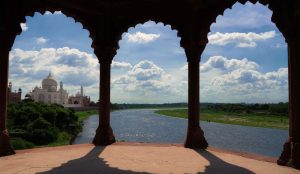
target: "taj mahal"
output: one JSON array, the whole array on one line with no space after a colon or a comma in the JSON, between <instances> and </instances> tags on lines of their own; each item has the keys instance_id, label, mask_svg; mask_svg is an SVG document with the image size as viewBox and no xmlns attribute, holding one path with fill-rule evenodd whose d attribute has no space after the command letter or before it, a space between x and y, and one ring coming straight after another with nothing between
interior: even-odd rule
<instances>
[{"instance_id":1,"label":"taj mahal","mask_svg":"<svg viewBox=\"0 0 300 174\"><path fill-rule=\"evenodd\" d=\"M59 90L58 87L58 82L55 80L50 72L48 76L44 79L42 81L42 86L40 87L37 86L33 88L34 89L25 96L28 97L36 102L42 102L48 104L59 104L64 106L65 107L78 107L89 106L91 101L89 96L84 95L83 86L81 86L80 91L75 95L71 95L70 97L68 93L63 87L63 83L61 80Z\"/></svg>"},{"instance_id":2,"label":"taj mahal","mask_svg":"<svg viewBox=\"0 0 300 174\"><path fill-rule=\"evenodd\" d=\"M42 87L39 87L37 86L30 92L28 94L30 98L37 102L41 102L49 104L53 104L54 103L63 105L68 103L68 94L66 90L64 89L63 88L63 82L60 82L60 87L58 90L58 83L52 76L50 72L49 74L42 82Z\"/></svg>"}]
</instances>

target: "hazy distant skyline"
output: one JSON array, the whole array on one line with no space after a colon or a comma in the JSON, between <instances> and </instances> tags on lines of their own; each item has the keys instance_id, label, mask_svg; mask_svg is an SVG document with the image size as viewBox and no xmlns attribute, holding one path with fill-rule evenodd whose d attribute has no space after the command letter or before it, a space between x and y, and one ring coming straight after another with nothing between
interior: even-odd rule
<instances>
[{"instance_id":1,"label":"hazy distant skyline","mask_svg":"<svg viewBox=\"0 0 300 174\"><path fill-rule=\"evenodd\" d=\"M288 101L287 46L281 33L271 21L272 12L264 5L247 3L245 5L237 4L231 9L226 10L223 16L218 17L216 23L211 26L211 32L208 36L209 42L201 58L200 98L202 102L232 102L263 103L284 102ZM42 80L51 71L56 80L63 81L70 94L74 94L80 89L80 85L85 86L85 93L91 96L92 100L97 101L99 94L99 65L91 47L92 42L87 31L82 29L82 25L74 22L73 18L68 18L60 12L53 14L47 12L44 16L37 12L34 17L27 17L26 24L21 24L23 31L21 35L17 37L10 55L10 75L9 79L13 84L15 88L22 88L24 95L37 85L40 86ZM118 52L112 64L111 99L113 103L148 103L187 102L187 65L185 53L179 44L180 40L177 36L177 31L171 30L170 26L150 21L131 28L123 35Z\"/></svg>"}]
</instances>

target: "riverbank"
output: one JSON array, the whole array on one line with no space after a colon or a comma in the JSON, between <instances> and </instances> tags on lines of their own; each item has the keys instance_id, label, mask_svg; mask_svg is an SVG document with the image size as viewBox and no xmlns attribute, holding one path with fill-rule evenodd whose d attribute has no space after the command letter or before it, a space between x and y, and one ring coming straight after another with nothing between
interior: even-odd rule
<instances>
[{"instance_id":1,"label":"riverbank","mask_svg":"<svg viewBox=\"0 0 300 174\"><path fill-rule=\"evenodd\" d=\"M75 114L78 118L78 121L81 122L82 122L90 116L93 115L98 114L98 110L91 110L87 111L81 111L75 112Z\"/></svg>"},{"instance_id":2,"label":"riverbank","mask_svg":"<svg viewBox=\"0 0 300 174\"><path fill-rule=\"evenodd\" d=\"M200 119L204 121L211 122L221 123L225 124L229 124L247 126L259 127L268 128L273 128L277 129L286 130L288 129L288 117L284 116L268 114L264 113L244 113L224 112L219 111L215 112L211 111L200 111L200 115L201 115ZM187 119L188 117L188 110L186 109L176 109L172 110L159 110L155 111L155 113L167 116L182 118Z\"/></svg>"},{"instance_id":3,"label":"riverbank","mask_svg":"<svg viewBox=\"0 0 300 174\"><path fill-rule=\"evenodd\" d=\"M101 172L110 174L121 173L210 173L257 173L261 174L278 173L286 173L293 174L299 173L299 170L282 166L278 166L273 159L259 157L255 155L250 156L245 154L242 155L212 148L208 148L208 150L195 150L176 145L167 144L163 145L136 143L118 143L104 147L96 147L90 144L57 147L45 148L17 151L16 155L9 156L0 158L0 166L2 174L21 173L27 174L36 173L53 173L76 174L87 173L92 174Z\"/></svg>"},{"instance_id":4,"label":"riverbank","mask_svg":"<svg viewBox=\"0 0 300 174\"><path fill-rule=\"evenodd\" d=\"M63 132L64 133L60 133L57 140L54 142L50 144L46 145L46 147L61 146L66 145L70 145L78 135L74 136L71 135ZM89 117L93 115L98 113L98 110L90 110L88 111L79 111L75 112L75 114L78 118L78 123L82 125L83 127L83 121Z\"/></svg>"},{"instance_id":5,"label":"riverbank","mask_svg":"<svg viewBox=\"0 0 300 174\"><path fill-rule=\"evenodd\" d=\"M16 137L12 137L11 139L13 147L18 150L19 149L42 148L40 147L52 147L57 146L70 145L78 135L74 135L65 131L59 131L57 134L57 139L54 141L48 144L44 145L37 145L30 142L24 140L24 139ZM78 120L76 121L78 125L81 125L81 130L83 127L83 121L89 117L90 116L98 113L98 111L96 110L90 110L88 111L79 111L75 112L75 114L78 118Z\"/></svg>"}]
</instances>

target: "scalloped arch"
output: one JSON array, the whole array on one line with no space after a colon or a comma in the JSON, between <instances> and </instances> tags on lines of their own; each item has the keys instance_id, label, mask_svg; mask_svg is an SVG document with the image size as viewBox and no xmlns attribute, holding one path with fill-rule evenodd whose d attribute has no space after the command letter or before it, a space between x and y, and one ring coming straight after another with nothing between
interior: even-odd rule
<instances>
[{"instance_id":1,"label":"scalloped arch","mask_svg":"<svg viewBox=\"0 0 300 174\"><path fill-rule=\"evenodd\" d=\"M250 2L253 4L259 3L265 6L269 9L272 13L271 21L275 24L279 31L284 34L283 30L280 26L278 22L274 20L274 10L270 7L270 3L269 0L234 0L230 2L225 2L220 9L220 11L216 16L213 21L212 23L211 21L209 28L209 33L211 30L211 26L216 23L216 21L217 17L222 16L223 16L226 10L231 9L235 4L239 3L244 5L245 3Z\"/></svg>"},{"instance_id":2,"label":"scalloped arch","mask_svg":"<svg viewBox=\"0 0 300 174\"><path fill-rule=\"evenodd\" d=\"M122 40L122 36L124 33L128 33L128 32L130 28L135 28L139 25L141 24L142 25L150 21L155 22L157 24L162 23L165 27L170 26L171 30L173 31L177 31L177 37L179 37L181 41L182 37L181 33L178 28L171 24L171 23L163 21L164 20L158 20L151 18L147 18L145 19L140 20L129 22L131 23L125 23L127 24L123 26L118 33L118 37L116 38L118 42L117 47L118 50L120 48L118 43Z\"/></svg>"},{"instance_id":3,"label":"scalloped arch","mask_svg":"<svg viewBox=\"0 0 300 174\"><path fill-rule=\"evenodd\" d=\"M46 8L37 8L30 10L27 11L22 14L17 22L18 22L18 24L24 23L26 22L26 18L27 16L34 17L35 13L39 13L43 15L48 11L52 13L52 14L56 11L62 11L60 12L66 16L66 17L71 18L73 19L75 23L79 23L82 25L82 29L87 30L89 34L89 39L90 37L92 41L91 48L95 48L94 47L96 41L96 37L93 31L91 26L89 26L87 22L79 17L80 16L75 13L69 12L69 11L62 8L44 7ZM20 35L22 31L20 24L16 35Z\"/></svg>"}]
</instances>

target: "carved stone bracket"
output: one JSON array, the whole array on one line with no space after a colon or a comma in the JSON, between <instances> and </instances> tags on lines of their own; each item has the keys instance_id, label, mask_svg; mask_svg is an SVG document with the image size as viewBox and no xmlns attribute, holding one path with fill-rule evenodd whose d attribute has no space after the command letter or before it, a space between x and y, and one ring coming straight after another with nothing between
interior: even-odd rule
<instances>
[{"instance_id":1,"label":"carved stone bracket","mask_svg":"<svg viewBox=\"0 0 300 174\"><path fill-rule=\"evenodd\" d=\"M117 49L108 47L104 48L99 48L101 49L97 48L94 51L94 52L98 59L100 64L103 63L107 63L111 64L113 59L117 52Z\"/></svg>"},{"instance_id":2,"label":"carved stone bracket","mask_svg":"<svg viewBox=\"0 0 300 174\"><path fill-rule=\"evenodd\" d=\"M182 41L181 43L181 47L183 47L185 51L187 57L187 61L190 62L200 62L201 56L206 46L207 42L208 41L196 42L186 42Z\"/></svg>"}]
</instances>

